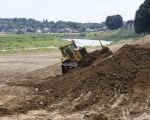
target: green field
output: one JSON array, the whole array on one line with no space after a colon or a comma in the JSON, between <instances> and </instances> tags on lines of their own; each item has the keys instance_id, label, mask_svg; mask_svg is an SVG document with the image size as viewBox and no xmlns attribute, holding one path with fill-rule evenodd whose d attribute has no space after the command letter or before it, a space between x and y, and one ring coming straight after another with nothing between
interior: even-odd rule
<instances>
[{"instance_id":1,"label":"green field","mask_svg":"<svg viewBox=\"0 0 150 120\"><path fill-rule=\"evenodd\" d=\"M107 30L96 32L80 33L50 33L50 35L63 38L71 38L86 39L94 39L99 40L97 39L111 41L116 41L114 42L118 41L132 38L138 38L144 35L139 34L136 34L134 30L135 29L130 29L132 30L123 28L122 29L114 30Z\"/></svg>"},{"instance_id":2,"label":"green field","mask_svg":"<svg viewBox=\"0 0 150 120\"><path fill-rule=\"evenodd\" d=\"M109 30L97 32L84 34L86 35L80 38L93 39L97 39L111 41L116 41L114 42L118 41L132 38L138 38L144 35L139 34L136 34L134 30L124 29L120 29L116 30Z\"/></svg>"},{"instance_id":3,"label":"green field","mask_svg":"<svg viewBox=\"0 0 150 120\"><path fill-rule=\"evenodd\" d=\"M49 53L55 51L57 51L59 46L64 44L68 43L68 42L61 39L62 38L71 38L78 39L76 38L85 39L98 39L112 41L117 42L123 40L125 41L131 39L137 39L143 36L135 33L134 30L120 29L118 30L109 30L96 32L88 33L57 33L39 34L0 34L0 54L14 54L19 53L23 54L34 53ZM57 48L52 48L52 47L56 47Z\"/></svg>"},{"instance_id":4,"label":"green field","mask_svg":"<svg viewBox=\"0 0 150 120\"><path fill-rule=\"evenodd\" d=\"M59 46L67 43L67 41L65 41L59 38L55 37L51 35L45 34L30 34L24 35L8 34L4 34L0 35L0 53L3 54L7 54L22 53L27 54L25 53L30 53L47 52L47 53L49 52L57 50L58 49L52 47L56 47L60 47Z\"/></svg>"}]
</instances>

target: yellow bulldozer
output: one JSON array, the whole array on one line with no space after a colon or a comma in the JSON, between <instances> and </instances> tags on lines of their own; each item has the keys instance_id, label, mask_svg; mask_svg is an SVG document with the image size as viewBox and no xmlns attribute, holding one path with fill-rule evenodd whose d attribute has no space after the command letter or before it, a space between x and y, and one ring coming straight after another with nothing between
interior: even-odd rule
<instances>
[{"instance_id":1,"label":"yellow bulldozer","mask_svg":"<svg viewBox=\"0 0 150 120\"><path fill-rule=\"evenodd\" d=\"M68 70L79 67L81 62L82 62L87 54L87 49L86 51L85 47L78 47L75 43L75 41L71 40L71 43L68 44L63 46L59 46L61 47L59 48L62 54L62 62L61 66L62 72L63 74L67 72Z\"/></svg>"}]
</instances>

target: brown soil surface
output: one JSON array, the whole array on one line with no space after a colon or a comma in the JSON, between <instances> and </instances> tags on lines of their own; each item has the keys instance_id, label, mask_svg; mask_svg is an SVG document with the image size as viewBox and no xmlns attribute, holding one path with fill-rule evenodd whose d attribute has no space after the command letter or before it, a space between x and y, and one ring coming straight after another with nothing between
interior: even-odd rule
<instances>
[{"instance_id":1,"label":"brown soil surface","mask_svg":"<svg viewBox=\"0 0 150 120\"><path fill-rule=\"evenodd\" d=\"M61 57L60 56L58 53L57 54L53 54L37 55L10 55L0 56L0 82L3 83L1 82L6 82L14 77L23 75L27 73L29 73L36 70L44 68L48 66L54 65L56 63L60 62Z\"/></svg>"},{"instance_id":2,"label":"brown soil surface","mask_svg":"<svg viewBox=\"0 0 150 120\"><path fill-rule=\"evenodd\" d=\"M147 36L138 40L134 42L134 44L138 44L145 47L150 48L150 35L147 35Z\"/></svg>"},{"instance_id":3,"label":"brown soil surface","mask_svg":"<svg viewBox=\"0 0 150 120\"><path fill-rule=\"evenodd\" d=\"M89 58L91 62L88 66L75 69L72 70L63 75L60 75L60 64L55 64L52 66L43 68L32 72L28 71L23 74L15 76L0 86L1 101L0 110L0 119L5 120L9 119L16 120L38 120L42 119L47 120L99 120L97 119L104 120L150 120L150 73L150 49L148 45L149 41L149 36L148 36L136 42L131 45L125 45L112 55L111 51L106 48L102 50L98 50L91 53ZM8 79L10 77L4 77ZM5 97L6 101L3 101Z\"/></svg>"}]
</instances>

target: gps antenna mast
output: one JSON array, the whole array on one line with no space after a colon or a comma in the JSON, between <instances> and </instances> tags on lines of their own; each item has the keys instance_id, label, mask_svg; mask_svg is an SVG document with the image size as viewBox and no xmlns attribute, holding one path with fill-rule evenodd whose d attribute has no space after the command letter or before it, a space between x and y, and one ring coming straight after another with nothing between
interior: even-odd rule
<instances>
[{"instance_id":1,"label":"gps antenna mast","mask_svg":"<svg viewBox=\"0 0 150 120\"><path fill-rule=\"evenodd\" d=\"M98 40L102 48L104 48L104 46L102 44L101 40L99 38ZM95 33L95 36L97 36L97 33Z\"/></svg>"}]
</instances>

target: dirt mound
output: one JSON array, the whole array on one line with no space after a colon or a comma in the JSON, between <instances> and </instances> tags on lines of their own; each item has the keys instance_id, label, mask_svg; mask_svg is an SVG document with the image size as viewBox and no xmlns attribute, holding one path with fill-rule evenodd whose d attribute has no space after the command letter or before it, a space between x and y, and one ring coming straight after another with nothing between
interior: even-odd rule
<instances>
[{"instance_id":1,"label":"dirt mound","mask_svg":"<svg viewBox=\"0 0 150 120\"><path fill-rule=\"evenodd\" d=\"M87 57L86 55L84 59L80 64L80 66L81 68L90 66L93 62L95 62L99 57L99 59L103 59L111 55L112 55L112 53L109 49L108 47L102 47L104 48L100 50L96 50L92 52L87 54Z\"/></svg>"},{"instance_id":2,"label":"dirt mound","mask_svg":"<svg viewBox=\"0 0 150 120\"><path fill-rule=\"evenodd\" d=\"M34 102L37 103L39 103L39 101L43 102L45 104L49 104L49 102L55 102L54 100L56 95L53 95L55 96L50 98L49 94L52 92L50 87L46 86L44 85L48 83L49 84L51 83L49 83L52 79L52 84L55 84L55 80L53 82L53 78L54 79L60 78L68 75L72 75L70 77L74 74L78 73L87 69L89 68L86 66L90 66L94 61L96 61L98 58L102 60L107 57L113 54L112 53L109 49L110 48L105 47L105 48L101 50L97 50L93 52L88 54L86 57L87 60L89 64L87 65L84 64L84 65L76 69L71 70L66 74L61 76L60 74L59 77L56 73L56 71L60 71L61 70L57 68L60 68L59 64L52 66L37 70L26 74L22 76L19 76L15 77L14 83L12 79L11 81L13 82L9 82L8 85L13 86L17 86L16 88L21 86L27 88L29 88L30 92L31 95L33 91L34 92L36 93L33 95L41 95L43 99L35 99L28 101L27 99L26 103L24 100L24 103L19 103L20 100L17 100L17 104L21 105L19 107L19 111L23 111L25 112L31 109L39 108L42 107L40 108L46 107L39 104L35 105L32 103ZM18 112L17 108L14 109L14 106L12 110L11 108L11 111L16 112L14 111ZM53 73L54 70L55 75L57 75L56 77L52 77ZM59 81L56 81L56 84L59 84ZM48 99L47 101L44 99ZM58 72L59 74L61 73L59 72ZM49 88L47 89L46 87L47 87ZM87 63L86 60L85 62ZM44 92L44 96L43 94ZM11 104L13 104L12 102ZM8 104L7 106L9 106ZM29 104L26 104L27 103ZM21 106L23 107L20 107Z\"/></svg>"},{"instance_id":3,"label":"dirt mound","mask_svg":"<svg viewBox=\"0 0 150 120\"><path fill-rule=\"evenodd\" d=\"M46 102L43 106L47 105L47 109L50 110L58 109L63 111L72 112L78 111L95 109L106 114L109 118L122 119L122 118L126 119L130 117L133 118L140 114L148 111L150 107L150 86L149 82L150 78L150 49L142 47L138 45L125 45L117 52L111 56L109 49L103 52L101 51L95 51L92 56L95 60L92 64L87 67L83 68L78 68L70 71L64 75L53 77L55 78L49 77L42 83L33 84L32 82L15 84L15 85L28 87L36 91L34 94L38 95L45 96ZM31 102L27 104L32 108L32 102ZM35 90L38 89L38 91Z\"/></svg>"},{"instance_id":4,"label":"dirt mound","mask_svg":"<svg viewBox=\"0 0 150 120\"><path fill-rule=\"evenodd\" d=\"M104 48L100 50L96 50L90 53L88 53L88 56L91 58L93 58L93 61L99 58L99 57L104 58L106 58L104 57L108 55L106 54L110 54L111 56L112 53L109 49L108 47L102 47Z\"/></svg>"},{"instance_id":5,"label":"dirt mound","mask_svg":"<svg viewBox=\"0 0 150 120\"><path fill-rule=\"evenodd\" d=\"M49 96L52 100L58 101L66 98L73 102L76 99L81 98L72 110L82 110L87 108L92 105L97 104L105 109L118 109L116 114L118 114L118 110L122 115L122 112L119 107L123 108L130 107L129 114L135 113L133 112L138 113L148 108L150 104L149 101L150 83L149 85L150 75L150 49L141 47L137 45L126 45L117 52L112 57L105 59L98 58L92 65L86 68L72 71L62 76L59 76L46 82L42 84L36 85L39 89L39 94L45 95ZM45 93L46 90L50 90L50 93ZM82 96L88 96L86 98L82 99Z\"/></svg>"},{"instance_id":6,"label":"dirt mound","mask_svg":"<svg viewBox=\"0 0 150 120\"><path fill-rule=\"evenodd\" d=\"M144 47L150 48L150 35L148 35L138 40L133 42L133 44L138 44Z\"/></svg>"}]
</instances>

